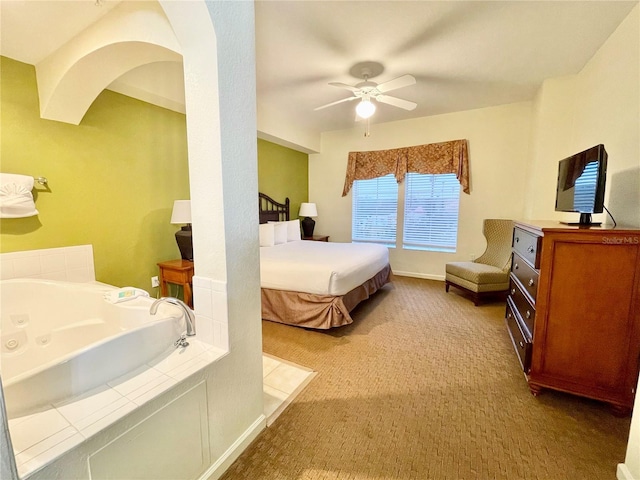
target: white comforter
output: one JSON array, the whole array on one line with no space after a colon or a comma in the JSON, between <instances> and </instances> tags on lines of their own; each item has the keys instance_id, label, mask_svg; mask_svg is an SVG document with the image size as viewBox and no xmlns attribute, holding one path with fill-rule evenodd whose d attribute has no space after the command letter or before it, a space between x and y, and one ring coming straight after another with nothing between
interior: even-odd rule
<instances>
[{"instance_id":1,"label":"white comforter","mask_svg":"<svg viewBox=\"0 0 640 480\"><path fill-rule=\"evenodd\" d=\"M323 295L343 295L372 277L389 263L388 248L377 244L363 244L305 241L294 241L269 247L260 247L261 288L295 291Z\"/></svg>"}]
</instances>

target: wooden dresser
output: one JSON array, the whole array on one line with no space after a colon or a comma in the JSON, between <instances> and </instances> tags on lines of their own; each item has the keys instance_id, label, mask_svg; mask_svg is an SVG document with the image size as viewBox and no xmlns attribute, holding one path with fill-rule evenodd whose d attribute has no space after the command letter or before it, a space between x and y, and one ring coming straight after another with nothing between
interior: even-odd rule
<instances>
[{"instance_id":1,"label":"wooden dresser","mask_svg":"<svg viewBox=\"0 0 640 480\"><path fill-rule=\"evenodd\" d=\"M515 349L533 395L538 395L545 387L608 402L616 414L628 414L632 408L640 363L640 229L584 228L565 226L557 222L515 222L513 238L513 257L505 321Z\"/></svg>"}]
</instances>

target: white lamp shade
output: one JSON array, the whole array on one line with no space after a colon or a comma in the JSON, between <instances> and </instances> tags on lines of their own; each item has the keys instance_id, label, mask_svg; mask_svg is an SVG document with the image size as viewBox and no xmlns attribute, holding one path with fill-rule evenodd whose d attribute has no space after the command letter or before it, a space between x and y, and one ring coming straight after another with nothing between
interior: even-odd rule
<instances>
[{"instance_id":1,"label":"white lamp shade","mask_svg":"<svg viewBox=\"0 0 640 480\"><path fill-rule=\"evenodd\" d=\"M318 217L316 205L315 203L301 203L299 214L300 217Z\"/></svg>"},{"instance_id":2,"label":"white lamp shade","mask_svg":"<svg viewBox=\"0 0 640 480\"><path fill-rule=\"evenodd\" d=\"M174 203L170 224L191 224L191 211L190 200L176 200Z\"/></svg>"},{"instance_id":3,"label":"white lamp shade","mask_svg":"<svg viewBox=\"0 0 640 480\"><path fill-rule=\"evenodd\" d=\"M364 119L371 117L374 113L377 107L369 100L362 100L356 107L356 111L357 115Z\"/></svg>"}]
</instances>

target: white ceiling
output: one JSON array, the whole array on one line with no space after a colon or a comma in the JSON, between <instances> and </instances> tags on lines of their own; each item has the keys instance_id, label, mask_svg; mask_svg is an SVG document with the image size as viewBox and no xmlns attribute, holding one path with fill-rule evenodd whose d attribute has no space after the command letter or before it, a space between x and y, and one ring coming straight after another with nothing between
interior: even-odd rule
<instances>
[{"instance_id":1,"label":"white ceiling","mask_svg":"<svg viewBox=\"0 0 640 480\"><path fill-rule=\"evenodd\" d=\"M417 84L388 93L418 103L418 107L411 112L381 104L371 121L377 123L471 109L532 99L544 79L578 73L638 1L362 1L309 1L256 1L257 100L259 109L276 112L292 124L318 132L354 127L354 101L314 112L315 107L352 95L347 91L327 84L333 81L355 84L361 81L349 75L350 66L361 61L377 61L384 65L385 71L374 79L378 84L408 73L416 77ZM1 0L0 54L35 65L117 5L119 1L101 0L102 6L95 6L95 0ZM112 88L132 96L144 97L144 90L152 92L145 100L157 103L160 95L168 99L163 106L180 111L184 95L180 71L168 65L161 90L157 89L160 64L149 68L148 76L142 68L119 80ZM156 79L147 86L145 79Z\"/></svg>"}]
</instances>

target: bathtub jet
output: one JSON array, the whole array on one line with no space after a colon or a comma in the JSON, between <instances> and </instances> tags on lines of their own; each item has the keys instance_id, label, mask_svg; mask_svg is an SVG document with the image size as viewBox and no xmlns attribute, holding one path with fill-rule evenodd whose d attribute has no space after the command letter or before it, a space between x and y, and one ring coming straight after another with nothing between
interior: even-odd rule
<instances>
[{"instance_id":1,"label":"bathtub jet","mask_svg":"<svg viewBox=\"0 0 640 480\"><path fill-rule=\"evenodd\" d=\"M35 412L107 384L147 364L151 364L174 351L173 341L184 332L183 315L189 327L190 311L176 308L166 300L157 304L154 310L157 315L150 315L153 299L141 297L122 303L105 302L104 294L117 288L102 284L87 284L35 279L13 279L0 282L1 297L0 316L1 371L8 416L13 418Z\"/></svg>"}]
</instances>

